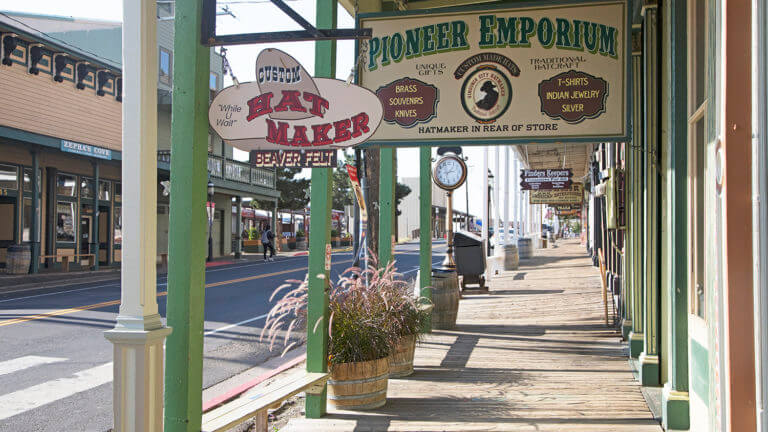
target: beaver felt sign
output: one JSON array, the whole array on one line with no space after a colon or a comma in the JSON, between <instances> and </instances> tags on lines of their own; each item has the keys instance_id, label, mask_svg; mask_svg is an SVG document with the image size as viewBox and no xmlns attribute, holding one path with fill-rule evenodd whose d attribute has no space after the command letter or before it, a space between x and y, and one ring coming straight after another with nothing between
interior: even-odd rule
<instances>
[{"instance_id":1,"label":"beaver felt sign","mask_svg":"<svg viewBox=\"0 0 768 432\"><path fill-rule=\"evenodd\" d=\"M377 95L368 90L339 80L322 78L312 78L296 60L286 53L275 49L268 49L261 52L256 61L256 81L243 83L223 89L216 96L209 107L209 121L212 128L228 143L244 151L263 150L335 149L353 146L364 142L374 134L381 121L383 110Z\"/></svg>"}]
</instances>

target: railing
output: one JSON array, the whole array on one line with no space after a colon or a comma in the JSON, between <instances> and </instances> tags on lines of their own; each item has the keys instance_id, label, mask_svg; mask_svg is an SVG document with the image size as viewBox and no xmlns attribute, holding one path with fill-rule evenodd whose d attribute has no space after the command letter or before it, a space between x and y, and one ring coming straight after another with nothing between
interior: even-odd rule
<instances>
[{"instance_id":1,"label":"railing","mask_svg":"<svg viewBox=\"0 0 768 432\"><path fill-rule=\"evenodd\" d=\"M255 185L275 189L275 171L263 168L251 167L249 164L232 160L219 156L208 154L208 171L211 177L223 179L243 184ZM170 163L170 151L164 150L158 152L158 162Z\"/></svg>"}]
</instances>

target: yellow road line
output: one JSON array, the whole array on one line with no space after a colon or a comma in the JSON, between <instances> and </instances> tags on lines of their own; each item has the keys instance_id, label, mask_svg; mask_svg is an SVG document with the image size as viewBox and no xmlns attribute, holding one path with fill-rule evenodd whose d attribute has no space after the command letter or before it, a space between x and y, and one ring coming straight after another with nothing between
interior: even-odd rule
<instances>
[{"instance_id":1,"label":"yellow road line","mask_svg":"<svg viewBox=\"0 0 768 432\"><path fill-rule=\"evenodd\" d=\"M89 305L63 309L41 314L29 315L17 318L0 321L0 327L15 324L74 313L82 311L101 308L120 304L120 300L113 300ZM237 283L291 273L308 269L308 267L301 267L299 268L289 269L275 272L234 279L206 284L205 289L215 287ZM167 296L167 291L157 293L157 297ZM336 264L350 263L354 260L336 262Z\"/></svg>"}]
</instances>

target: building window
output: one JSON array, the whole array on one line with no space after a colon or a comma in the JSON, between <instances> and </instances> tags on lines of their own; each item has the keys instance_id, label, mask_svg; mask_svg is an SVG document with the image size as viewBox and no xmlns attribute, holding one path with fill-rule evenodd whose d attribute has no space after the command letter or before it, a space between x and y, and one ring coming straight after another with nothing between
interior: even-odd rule
<instances>
[{"instance_id":1,"label":"building window","mask_svg":"<svg viewBox=\"0 0 768 432\"><path fill-rule=\"evenodd\" d=\"M92 199L94 196L94 180L91 178L81 177L80 189L80 193L81 199Z\"/></svg>"},{"instance_id":2,"label":"building window","mask_svg":"<svg viewBox=\"0 0 768 432\"><path fill-rule=\"evenodd\" d=\"M706 176L706 155L709 145L706 128L708 95L707 90L707 48L708 40L707 17L707 2L689 0L688 5L689 28L691 32L688 42L688 138L689 215L690 220L689 237L691 277L690 285L691 299L691 313L706 319L707 295L706 266L707 266L706 233L707 216L705 197L707 196L705 188Z\"/></svg>"},{"instance_id":3,"label":"building window","mask_svg":"<svg viewBox=\"0 0 768 432\"><path fill-rule=\"evenodd\" d=\"M109 201L110 199L110 185L109 181L104 181L100 180L99 183L99 198L100 200Z\"/></svg>"},{"instance_id":4,"label":"building window","mask_svg":"<svg viewBox=\"0 0 768 432\"><path fill-rule=\"evenodd\" d=\"M219 78L218 74L214 72L210 72L209 83L209 89L212 90L218 90L219 86L218 82Z\"/></svg>"},{"instance_id":5,"label":"building window","mask_svg":"<svg viewBox=\"0 0 768 432\"><path fill-rule=\"evenodd\" d=\"M0 202L0 221L5 221L0 224L0 247L5 247L16 239L14 233L16 225L15 215L16 208L14 202Z\"/></svg>"},{"instance_id":6,"label":"building window","mask_svg":"<svg viewBox=\"0 0 768 432\"><path fill-rule=\"evenodd\" d=\"M121 203L121 183L119 182L115 182L114 185L114 201L119 203L120 201Z\"/></svg>"},{"instance_id":7,"label":"building window","mask_svg":"<svg viewBox=\"0 0 768 432\"><path fill-rule=\"evenodd\" d=\"M160 82L171 85L172 79L172 53L168 50L161 47L159 54L159 78Z\"/></svg>"},{"instance_id":8,"label":"building window","mask_svg":"<svg viewBox=\"0 0 768 432\"><path fill-rule=\"evenodd\" d=\"M0 165L0 189L5 189L16 190L18 187L18 174L17 167L12 165Z\"/></svg>"},{"instance_id":9,"label":"building window","mask_svg":"<svg viewBox=\"0 0 768 432\"><path fill-rule=\"evenodd\" d=\"M114 207L114 245L119 247L122 243L122 216L121 207Z\"/></svg>"},{"instance_id":10,"label":"building window","mask_svg":"<svg viewBox=\"0 0 768 432\"><path fill-rule=\"evenodd\" d=\"M75 208L76 204L72 202L58 201L57 204L57 214L56 241L61 242L75 242L75 227L74 223L75 217Z\"/></svg>"},{"instance_id":11,"label":"building window","mask_svg":"<svg viewBox=\"0 0 768 432\"><path fill-rule=\"evenodd\" d=\"M74 197L76 196L76 176L67 174L57 174L57 194L60 195Z\"/></svg>"},{"instance_id":12,"label":"building window","mask_svg":"<svg viewBox=\"0 0 768 432\"><path fill-rule=\"evenodd\" d=\"M32 192L32 170L28 168L25 168L23 172L24 172L23 179L23 186L24 192Z\"/></svg>"}]
</instances>

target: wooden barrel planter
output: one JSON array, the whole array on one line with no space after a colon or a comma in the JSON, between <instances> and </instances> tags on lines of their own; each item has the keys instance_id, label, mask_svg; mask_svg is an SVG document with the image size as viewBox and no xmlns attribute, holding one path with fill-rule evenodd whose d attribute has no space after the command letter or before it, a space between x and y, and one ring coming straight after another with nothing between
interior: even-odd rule
<instances>
[{"instance_id":1,"label":"wooden barrel planter","mask_svg":"<svg viewBox=\"0 0 768 432\"><path fill-rule=\"evenodd\" d=\"M431 298L434 305L432 312L432 329L451 329L455 328L460 296L457 272L433 271L432 276L432 281Z\"/></svg>"},{"instance_id":2,"label":"wooden barrel planter","mask_svg":"<svg viewBox=\"0 0 768 432\"><path fill-rule=\"evenodd\" d=\"M6 270L7 274L27 274L29 271L31 256L30 245L11 245L7 247Z\"/></svg>"},{"instance_id":3,"label":"wooden barrel planter","mask_svg":"<svg viewBox=\"0 0 768 432\"><path fill-rule=\"evenodd\" d=\"M518 249L517 245L513 244L506 244L504 247L504 270L508 271L511 270L517 270L519 266L519 260Z\"/></svg>"},{"instance_id":4,"label":"wooden barrel planter","mask_svg":"<svg viewBox=\"0 0 768 432\"><path fill-rule=\"evenodd\" d=\"M394 351L389 358L390 378L400 378L408 376L413 373L413 365L416 343L416 335L409 335L401 338Z\"/></svg>"},{"instance_id":5,"label":"wooden barrel planter","mask_svg":"<svg viewBox=\"0 0 768 432\"><path fill-rule=\"evenodd\" d=\"M328 400L334 408L342 410L362 410L373 409L383 406L386 402L389 373L389 356L373 361L336 364L331 366L331 376L328 382Z\"/></svg>"},{"instance_id":6,"label":"wooden barrel planter","mask_svg":"<svg viewBox=\"0 0 768 432\"><path fill-rule=\"evenodd\" d=\"M530 238L519 238L517 243L518 249L518 255L519 259L529 259L533 256L532 241Z\"/></svg>"}]
</instances>

